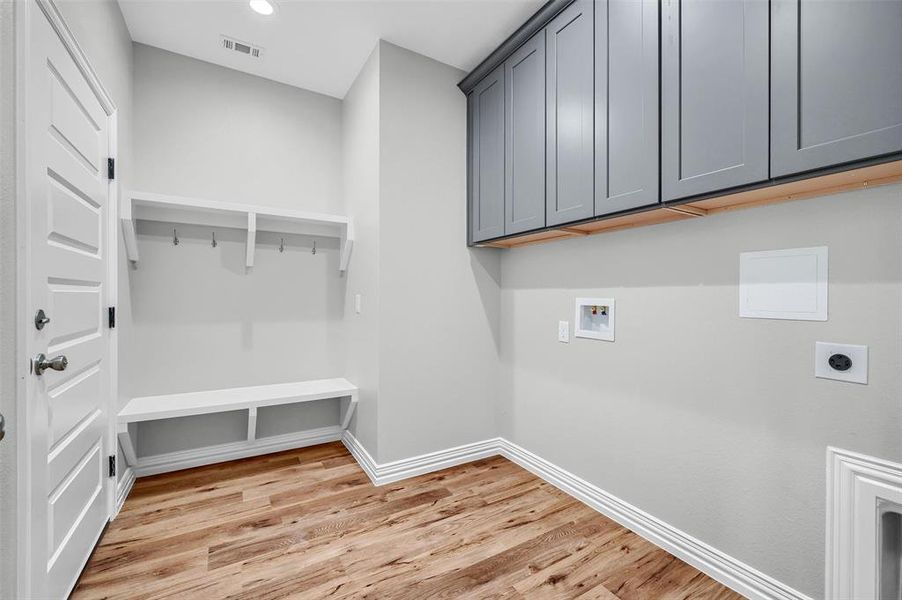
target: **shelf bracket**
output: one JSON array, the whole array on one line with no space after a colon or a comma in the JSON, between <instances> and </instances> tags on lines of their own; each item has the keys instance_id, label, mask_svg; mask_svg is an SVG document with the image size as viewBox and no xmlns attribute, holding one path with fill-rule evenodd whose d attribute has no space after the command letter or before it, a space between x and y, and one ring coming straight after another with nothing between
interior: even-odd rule
<instances>
[{"instance_id":1,"label":"shelf bracket","mask_svg":"<svg viewBox=\"0 0 902 600\"><path fill-rule=\"evenodd\" d=\"M132 202L130 195L124 193L120 206L120 218L122 227L124 242L127 257L129 261L136 262L139 260L139 255L137 243L136 228L135 221L133 217Z\"/></svg>"},{"instance_id":2,"label":"shelf bracket","mask_svg":"<svg viewBox=\"0 0 902 600\"><path fill-rule=\"evenodd\" d=\"M347 430L358 403L358 396L359 392L355 391L349 396L340 400L341 422L341 426L342 430Z\"/></svg>"},{"instance_id":3,"label":"shelf bracket","mask_svg":"<svg viewBox=\"0 0 902 600\"><path fill-rule=\"evenodd\" d=\"M257 407L250 407L248 410L248 424L247 441L252 442L256 441L257 419Z\"/></svg>"},{"instance_id":4,"label":"shelf bracket","mask_svg":"<svg viewBox=\"0 0 902 600\"><path fill-rule=\"evenodd\" d=\"M132 466L137 465L138 461L133 441L129 431L127 423L118 423L117 428L117 435L120 447L121 447L126 460L127 465Z\"/></svg>"},{"instance_id":5,"label":"shelf bracket","mask_svg":"<svg viewBox=\"0 0 902 600\"><path fill-rule=\"evenodd\" d=\"M348 218L348 222L341 228L340 245L340 260L339 269L341 273L345 273L347 271L354 242L354 237L353 222L351 218Z\"/></svg>"},{"instance_id":6,"label":"shelf bracket","mask_svg":"<svg viewBox=\"0 0 902 600\"><path fill-rule=\"evenodd\" d=\"M248 212L247 238L246 257L246 267L254 267L256 236L256 213L252 212Z\"/></svg>"}]
</instances>

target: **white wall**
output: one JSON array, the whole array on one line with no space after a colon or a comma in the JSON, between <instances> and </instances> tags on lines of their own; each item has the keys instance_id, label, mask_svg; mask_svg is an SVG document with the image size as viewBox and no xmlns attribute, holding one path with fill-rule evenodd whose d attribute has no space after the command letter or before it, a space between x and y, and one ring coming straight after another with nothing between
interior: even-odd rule
<instances>
[{"instance_id":1,"label":"white wall","mask_svg":"<svg viewBox=\"0 0 902 600\"><path fill-rule=\"evenodd\" d=\"M344 376L346 356L343 328L345 281L338 271L338 247L336 239L285 235L285 253L279 253L280 236L258 233L255 267L244 267L245 235L242 230L216 229L217 248L211 248L211 228L179 226L180 245L172 245L172 226L140 221L138 230L141 261L127 275L131 336L121 351L131 359L122 374L132 396ZM135 43L135 151L134 188L154 192L331 213L343 213L341 190L341 104L338 100ZM173 442L180 430L177 423L170 423L172 431L164 433L164 424L138 428L139 447L145 450L178 449L186 444ZM194 446L218 439L223 433L214 417L192 430ZM318 422L323 414L332 415L334 406L310 406L309 420ZM294 415L298 430L308 428L300 415ZM318 253L310 253L315 240Z\"/></svg>"},{"instance_id":2,"label":"white wall","mask_svg":"<svg viewBox=\"0 0 902 600\"><path fill-rule=\"evenodd\" d=\"M814 598L823 597L825 526L825 448L834 445L892 460L902 460L902 236L902 185L886 187L507 251L503 257L501 434L611 493ZM802 322L738 318L738 255L742 251L829 245L830 275L829 322ZM575 339L569 345L556 342L558 320L572 321L575 296L615 296L617 303L616 343ZM866 386L813 378L814 345L817 340L865 344L870 348L870 383Z\"/></svg>"},{"instance_id":3,"label":"white wall","mask_svg":"<svg viewBox=\"0 0 902 600\"><path fill-rule=\"evenodd\" d=\"M378 390L379 384L378 351L380 303L379 292L379 268L380 260L379 231L380 218L379 205L379 132L379 45L377 44L342 103L342 158L344 209L353 218L355 237L350 266L347 275L346 299L344 307L347 337L347 375L360 389L358 406L350 427L351 432L375 455L378 450ZM361 312L356 314L355 297L361 295Z\"/></svg>"},{"instance_id":4,"label":"white wall","mask_svg":"<svg viewBox=\"0 0 902 600\"><path fill-rule=\"evenodd\" d=\"M383 463L495 436L494 404L498 394L500 278L498 253L466 247L466 99L455 85L465 73L384 41L380 45L380 246L379 429L378 458Z\"/></svg>"}]
</instances>

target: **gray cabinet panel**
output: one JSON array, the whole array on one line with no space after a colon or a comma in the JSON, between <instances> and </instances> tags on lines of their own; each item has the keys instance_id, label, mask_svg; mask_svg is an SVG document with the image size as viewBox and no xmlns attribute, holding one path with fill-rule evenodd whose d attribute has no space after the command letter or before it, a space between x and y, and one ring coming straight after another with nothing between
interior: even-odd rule
<instances>
[{"instance_id":1,"label":"gray cabinet panel","mask_svg":"<svg viewBox=\"0 0 902 600\"><path fill-rule=\"evenodd\" d=\"M659 144L658 110L659 46L658 0L608 0L595 3L595 196L594 215L603 215L657 203L659 182L658 152Z\"/></svg>"},{"instance_id":2,"label":"gray cabinet panel","mask_svg":"<svg viewBox=\"0 0 902 600\"><path fill-rule=\"evenodd\" d=\"M892 0L773 0L771 11L772 41L771 69L772 73L771 172L774 177L902 151L902 1Z\"/></svg>"},{"instance_id":3,"label":"gray cabinet panel","mask_svg":"<svg viewBox=\"0 0 902 600\"><path fill-rule=\"evenodd\" d=\"M769 173L768 3L762 0L664 0L662 24L662 194L665 201L721 190L765 180Z\"/></svg>"},{"instance_id":4,"label":"gray cabinet panel","mask_svg":"<svg viewBox=\"0 0 902 600\"><path fill-rule=\"evenodd\" d=\"M506 133L505 158L506 187L505 192L505 234L511 234L541 228L545 225L545 37L541 32L523 44L504 64Z\"/></svg>"},{"instance_id":5,"label":"gray cabinet panel","mask_svg":"<svg viewBox=\"0 0 902 600\"><path fill-rule=\"evenodd\" d=\"M470 235L471 241L478 242L504 235L505 148L504 129L504 69L499 67L477 85L468 97L469 155L469 169Z\"/></svg>"},{"instance_id":6,"label":"gray cabinet panel","mask_svg":"<svg viewBox=\"0 0 902 600\"><path fill-rule=\"evenodd\" d=\"M550 22L545 31L546 39L546 222L549 226L562 224L592 217L594 213L594 187L593 182L594 160L594 131L593 2L589 0L577 0Z\"/></svg>"}]
</instances>

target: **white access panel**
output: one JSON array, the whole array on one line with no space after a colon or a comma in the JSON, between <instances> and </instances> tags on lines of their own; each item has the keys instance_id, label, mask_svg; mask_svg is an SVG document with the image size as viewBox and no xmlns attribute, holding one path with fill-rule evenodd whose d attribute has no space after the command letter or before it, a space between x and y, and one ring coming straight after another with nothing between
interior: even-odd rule
<instances>
[{"instance_id":1,"label":"white access panel","mask_svg":"<svg viewBox=\"0 0 902 600\"><path fill-rule=\"evenodd\" d=\"M819 247L740 253L739 312L741 317L752 318L826 321L828 317L827 297L828 271L828 248Z\"/></svg>"}]
</instances>

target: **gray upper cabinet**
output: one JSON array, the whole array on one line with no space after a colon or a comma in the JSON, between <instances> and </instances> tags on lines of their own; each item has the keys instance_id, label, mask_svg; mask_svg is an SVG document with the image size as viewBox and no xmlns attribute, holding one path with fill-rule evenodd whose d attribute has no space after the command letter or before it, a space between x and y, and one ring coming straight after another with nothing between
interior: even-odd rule
<instances>
[{"instance_id":1,"label":"gray upper cabinet","mask_svg":"<svg viewBox=\"0 0 902 600\"><path fill-rule=\"evenodd\" d=\"M771 171L774 177L902 151L902 2L895 0L868 1L832 0L773 0L771 9L772 41L771 68L772 72Z\"/></svg>"},{"instance_id":2,"label":"gray upper cabinet","mask_svg":"<svg viewBox=\"0 0 902 600\"><path fill-rule=\"evenodd\" d=\"M468 97L468 110L469 142L468 151L469 169L470 236L473 243L504 235L505 176L504 171L505 152L504 125L504 67L498 67L475 87Z\"/></svg>"},{"instance_id":3,"label":"gray upper cabinet","mask_svg":"<svg viewBox=\"0 0 902 600\"><path fill-rule=\"evenodd\" d=\"M546 221L549 226L590 218L594 215L593 156L594 130L593 108L594 80L592 55L593 41L593 0L577 0L553 19L545 29L546 51Z\"/></svg>"},{"instance_id":4,"label":"gray upper cabinet","mask_svg":"<svg viewBox=\"0 0 902 600\"><path fill-rule=\"evenodd\" d=\"M761 0L664 0L662 20L662 194L665 201L708 193L766 180L769 175L769 80L768 67L769 25L768 2Z\"/></svg>"},{"instance_id":5,"label":"gray upper cabinet","mask_svg":"<svg viewBox=\"0 0 902 600\"><path fill-rule=\"evenodd\" d=\"M657 203L659 182L658 156L659 140L658 114L659 106L659 9L657 0L608 0L595 3L595 38L594 59L595 81L595 189L594 213L599 216Z\"/></svg>"},{"instance_id":6,"label":"gray upper cabinet","mask_svg":"<svg viewBox=\"0 0 902 600\"><path fill-rule=\"evenodd\" d=\"M506 188L505 193L505 234L511 234L545 227L545 37L539 33L514 52L504 65L506 134L505 155Z\"/></svg>"}]
</instances>

